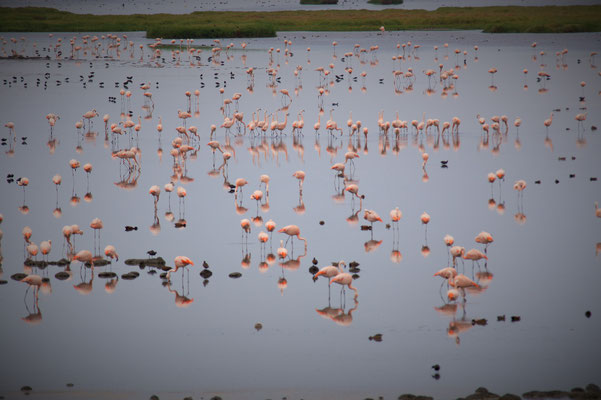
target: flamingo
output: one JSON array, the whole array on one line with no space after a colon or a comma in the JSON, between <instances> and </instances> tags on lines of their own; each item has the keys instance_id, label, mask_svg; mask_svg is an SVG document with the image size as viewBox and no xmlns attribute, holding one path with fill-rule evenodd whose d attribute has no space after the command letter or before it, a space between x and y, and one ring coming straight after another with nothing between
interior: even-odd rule
<instances>
[{"instance_id":1,"label":"flamingo","mask_svg":"<svg viewBox=\"0 0 601 400\"><path fill-rule=\"evenodd\" d=\"M74 261L79 261L83 264L87 263L88 261L91 265L92 274L94 271L94 259L92 253L88 250L82 250L72 257Z\"/></svg>"},{"instance_id":2,"label":"flamingo","mask_svg":"<svg viewBox=\"0 0 601 400\"><path fill-rule=\"evenodd\" d=\"M107 245L104 250L104 254L111 259L115 259L117 262L119 258L115 248L113 245Z\"/></svg>"},{"instance_id":3,"label":"flamingo","mask_svg":"<svg viewBox=\"0 0 601 400\"><path fill-rule=\"evenodd\" d=\"M300 236L300 228L296 225L287 225L279 230L278 232L287 234L289 237L286 242L287 244L288 239L293 238L295 235L299 240L303 240L305 243L305 250L307 247L307 240L304 238Z\"/></svg>"},{"instance_id":4,"label":"flamingo","mask_svg":"<svg viewBox=\"0 0 601 400\"><path fill-rule=\"evenodd\" d=\"M186 267L188 265L194 265L193 261L187 257L183 256L176 256L174 260L174 262L175 268L170 269L167 273L166 278L169 282L171 272L176 272L178 269Z\"/></svg>"},{"instance_id":5,"label":"flamingo","mask_svg":"<svg viewBox=\"0 0 601 400\"><path fill-rule=\"evenodd\" d=\"M298 179L299 181L299 190L301 194L302 192L302 187L304 182L305 176L305 172L301 170L297 170L292 176Z\"/></svg>"},{"instance_id":6,"label":"flamingo","mask_svg":"<svg viewBox=\"0 0 601 400\"><path fill-rule=\"evenodd\" d=\"M365 208L363 218L371 223L372 230L373 232L373 223L377 221L382 222L383 222L381 218L375 211L366 209Z\"/></svg>"},{"instance_id":7,"label":"flamingo","mask_svg":"<svg viewBox=\"0 0 601 400\"><path fill-rule=\"evenodd\" d=\"M355 293L354 297L356 300L358 296L358 292L357 288L353 287L352 284L353 278L351 274L347 273L340 273L330 279L329 286L333 283L335 283L339 284L343 286L348 286L351 290L355 291Z\"/></svg>"}]
</instances>

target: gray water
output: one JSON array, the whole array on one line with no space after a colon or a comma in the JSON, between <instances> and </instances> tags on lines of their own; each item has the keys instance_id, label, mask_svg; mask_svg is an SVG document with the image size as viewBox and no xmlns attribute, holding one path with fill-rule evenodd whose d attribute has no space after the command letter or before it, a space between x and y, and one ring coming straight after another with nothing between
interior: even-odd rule
<instances>
[{"instance_id":1,"label":"gray water","mask_svg":"<svg viewBox=\"0 0 601 400\"><path fill-rule=\"evenodd\" d=\"M74 13L111 14L186 13L198 11L283 11L306 10L343 9L357 9L378 10L394 8L399 9L417 9L434 10L440 7L468 7L491 6L537 6L552 5L556 6L571 5L592 5L601 4L600 0L488 0L484 2L476 0L404 0L403 4L397 5L373 5L364 0L341 0L335 5L301 5L299 0L198 0L194 1L180 0L163 1L155 0L137 0L133 1L113 0L106 0L102 1L92 0L2 0L0 4L6 7L49 7Z\"/></svg>"},{"instance_id":2,"label":"gray water","mask_svg":"<svg viewBox=\"0 0 601 400\"><path fill-rule=\"evenodd\" d=\"M94 59L80 51L76 60L69 60L71 34L5 34L4 39L24 37L15 50L51 59L0 60L0 123L15 122L15 135L1 131L8 144L1 147L2 277L9 282L0 287L1 342L0 395L16 398L22 385L31 385L37 398L123 397L144 399L157 392L162 398L209 397L216 393L226 398L394 398L405 392L451 398L466 395L480 385L498 393L521 393L533 389L565 389L599 381L600 273L601 220L595 218L594 201L601 201L600 168L599 105L599 59L588 55L600 49L600 34L548 35L490 35L477 32L372 33L288 33L274 39L250 39L245 53L237 39L220 66L208 61L208 48L191 67L185 54L178 63L166 49L157 65L146 46L142 63L139 45L152 43L140 33L127 33L135 51L122 50L119 58ZM61 230L64 225L78 224L85 233L75 239L75 250L95 248L90 221L101 217L100 250L110 243L118 249L119 261L92 271L73 260L71 280L61 281L54 277L63 267L25 268L22 228L30 225L34 243L52 239L51 261L66 257ZM198 151L186 161L187 191L184 207L162 190L157 212L158 232L149 186L167 184L174 176L171 143L181 122L176 113L188 107L185 91L200 90L198 107L193 93L189 125L198 126L200 138L189 142ZM443 236L451 233L457 245L484 250L473 238L483 229L493 235L486 263L459 262L458 269L481 284L482 290L468 292L465 300L446 306L446 287L433 274L450 263ZM217 83L225 88L224 99L241 92L238 106L246 123L257 107L272 113L283 106L279 89L288 89L292 97L284 136L255 136L235 128L225 132ZM263 263L286 236L275 231L263 252L256 235L266 228L253 225L247 246L242 239L240 220L258 215L281 226L297 224L308 243L307 252L298 240L288 244L287 262ZM141 168L131 172L111 155L111 138L105 143L104 113L116 124L123 109L143 118L139 135L120 137L114 149L139 147ZM315 257L320 268L340 259L359 262L358 299L333 284L329 300L326 279L313 280L308 270ZM461 118L459 135L415 134L415 129L379 135L377 121L381 110L385 121L409 120ZM168 288L157 275L123 264L128 258L146 258L152 248L172 266L175 255L189 256L196 264L173 274ZM341 185L330 168L354 145L359 154L352 177L366 198L362 201L339 195ZM319 111L317 67L333 63L340 82L327 80L319 136L312 129ZM49 277L52 293L40 292L37 305L32 288L9 277L23 271ZM425 70L441 64L459 77L445 97L436 74L429 94ZM509 128L486 138L475 116L508 115ZM213 156L207 144L210 124L219 126L213 137L233 153L227 167L210 174L222 164L221 152ZM259 175L270 174L269 208L259 209L249 195L259 187ZM238 200L248 210L240 216L223 181L234 183L240 176L249 180ZM391 71L411 67L417 76L411 92L402 83L396 95ZM275 96L268 86L269 47L279 48L270 67L279 69ZM74 127L84 112L97 109L91 135ZM362 207L377 211L384 221L365 232ZM370 133L350 138L346 124L350 112ZM366 49L377 44L380 50L351 57L351 80L344 68L355 43ZM387 226L390 210L398 206L403 213L397 237ZM88 182L81 168L71 177L70 158L94 165ZM111 294L97 273L112 270L120 277ZM344 133L330 136L324 129L330 110ZM397 42L422 46L396 62ZM304 108L304 134L292 135L291 123ZM298 183L291 174L302 168L306 173L300 209ZM8 174L31 179L26 191L5 179ZM141 83L150 82L154 107L146 108ZM58 193L59 219L54 216L58 199L51 179L57 172L64 178ZM489 184L486 174L505 168L506 180ZM199 274L204 259L213 273L205 287ZM63 37L63 60L46 47ZM172 289L194 301L186 307L177 307ZM528 182L521 201L512 187L518 178ZM130 106L118 93L129 76ZM245 68L255 67L253 92L249 92ZM317 313L328 306L338 310L336 321ZM51 134L45 115L51 112L60 116ZM418 217L425 211L432 216L426 232ZM587 110L587 119L580 129L573 116ZM120 275L137 269L141 276L128 282ZM82 282L92 285L86 296L73 289ZM552 75L544 84L535 80L540 69ZM292 40L291 55L284 55L284 38ZM431 155L424 172L420 148ZM557 108L548 132L542 123ZM476 318L487 318L487 326L471 326ZM490 67L499 68L491 91ZM37 313L37 324L25 323L23 318ZM368 340L376 333L384 334L382 343ZM517 116L524 120L518 132L512 123ZM58 141L52 153L47 143L51 138ZM240 279L228 278L230 272L242 272ZM70 201L74 194L82 199L74 207ZM292 71L303 66L298 82ZM115 184L122 181L130 184L129 191ZM165 130L157 135L159 116ZM433 364L442 366L435 380ZM126 225L139 227L137 231L125 232ZM554 54L568 48L563 60ZM214 42L195 40L194 47ZM185 229L173 224L185 218ZM468 52L455 57L454 49Z\"/></svg>"}]
</instances>

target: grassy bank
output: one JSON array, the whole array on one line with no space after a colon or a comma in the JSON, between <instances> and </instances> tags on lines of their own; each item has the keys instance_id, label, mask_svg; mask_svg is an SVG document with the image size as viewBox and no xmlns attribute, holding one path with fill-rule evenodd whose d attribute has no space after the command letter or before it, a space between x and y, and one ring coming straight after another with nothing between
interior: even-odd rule
<instances>
[{"instance_id":1,"label":"grassy bank","mask_svg":"<svg viewBox=\"0 0 601 400\"><path fill-rule=\"evenodd\" d=\"M389 31L398 30L483 30L487 32L565 33L570 32L601 32L601 6L554 6L532 7L507 6L503 7L490 7L440 8L434 11L389 9L380 11L360 10L283 11L275 12L198 12L182 15L163 14L141 15L103 15L75 14L47 8L10 8L0 7L0 31L7 32L15 31L22 32L32 31L53 32L93 32L146 31L148 37L178 38L246 37L273 37L277 31L375 31L382 25Z\"/></svg>"}]
</instances>

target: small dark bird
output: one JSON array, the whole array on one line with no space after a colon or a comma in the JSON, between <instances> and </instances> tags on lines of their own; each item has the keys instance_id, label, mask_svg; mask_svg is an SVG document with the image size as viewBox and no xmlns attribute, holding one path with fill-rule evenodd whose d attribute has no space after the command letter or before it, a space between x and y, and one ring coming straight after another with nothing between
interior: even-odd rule
<instances>
[{"instance_id":1,"label":"small dark bird","mask_svg":"<svg viewBox=\"0 0 601 400\"><path fill-rule=\"evenodd\" d=\"M440 369L440 365L438 364L436 364L431 367L431 368L435 370L435 371L439 371Z\"/></svg>"}]
</instances>

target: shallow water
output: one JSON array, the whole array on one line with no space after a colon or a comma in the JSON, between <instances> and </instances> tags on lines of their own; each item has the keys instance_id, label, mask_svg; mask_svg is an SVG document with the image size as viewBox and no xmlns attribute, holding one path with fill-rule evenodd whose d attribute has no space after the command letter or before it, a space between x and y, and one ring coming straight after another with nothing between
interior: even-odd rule
<instances>
[{"instance_id":1,"label":"shallow water","mask_svg":"<svg viewBox=\"0 0 601 400\"><path fill-rule=\"evenodd\" d=\"M15 396L22 385L31 385L42 399L74 382L73 397L125 393L133 398L223 395L228 398L357 398L380 396L391 399L408 392L452 399L485 385L490 391L520 393L533 389L568 389L598 380L600 294L600 220L595 218L594 202L601 200L600 181L590 181L601 172L599 125L599 69L588 54L599 50L601 35L489 35L476 32L371 33L288 33L273 39L252 39L243 53L239 42L214 65L206 48L200 56L201 66L190 66L186 55L177 63L166 49L157 66L146 46L142 63L138 44L152 44L139 33L127 33L136 51L122 51L119 59L91 59L80 51L79 60L58 59L46 47L61 37L66 58L72 34L7 34L27 38L17 46L30 56L50 55L50 59L0 60L0 123L15 122L14 137L4 127L1 136L8 139L0 154L3 276L9 283L0 287L1 342L5 344L0 366L0 395ZM94 234L88 226L94 217L103 219L99 249L113 243L121 258L92 272L74 260L71 280L59 281L54 275L64 268L25 269L22 228L30 225L35 243L52 239L51 261L65 256L61 227L78 223L85 233L75 239L75 250L94 249ZM285 134L280 138L242 135L243 130L218 128L214 137L234 155L223 169L221 152L211 156L209 126L224 122L216 83L225 88L225 98L242 93L238 106L246 122L257 107L272 113L283 105L279 89L288 89L292 97ZM486 264L459 263L459 270L483 285L481 292L468 291L465 302L445 306L446 287L433 274L450 263L443 236L451 233L457 245L484 250L473 238L483 229L493 235ZM193 93L189 125L198 126L201 139L191 140L195 155L189 155L185 167L187 197L182 205L162 191L157 211L158 231L149 186L167 184L174 176L171 143L180 124L176 111L188 108L185 91L201 91L197 107ZM296 239L285 262L265 264L266 254L275 253L285 235L276 232L263 252L256 235L266 228L253 225L247 246L241 236L240 219L258 216L282 226L297 224L308 243L307 252ZM325 278L314 282L308 270L315 256L320 268L340 259L359 262L358 297L333 285L330 298ZM377 122L381 110L385 121L429 119L462 119L458 135L416 134L414 129L380 135ZM169 288L155 275L123 263L128 258L145 258L152 248L171 265L178 254L190 257L196 264L172 275ZM344 186L329 167L343 160L350 143L359 153L352 176L365 200L339 195ZM134 122L142 118L140 134L105 142L103 115L118 123L121 112L131 110ZM37 305L32 290L8 277L23 270L50 278L51 294L40 293ZM441 63L459 76L445 97L436 75L429 91L424 71ZM111 156L112 148L130 148L130 141L141 150L140 170L131 171ZM508 115L507 133L483 135L477 116ZM269 207L260 209L248 196L259 187L259 175L270 174ZM342 75L340 82L327 80L328 95L318 98L319 74L313 69L334 63L333 75ZM241 216L223 180L232 183L241 176L249 180L238 200L248 210ZM417 76L411 91L401 82L396 95L391 71L411 67ZM74 128L83 113L94 108L99 112L89 135ZM268 85L269 47L280 48L270 67L279 67L276 95ZM350 112L370 133L349 138L346 122ZM398 42L422 45L402 61L392 61ZM362 207L377 211L384 221L365 232ZM379 50L351 57L352 79L344 69L355 42L363 49L378 44ZM398 234L387 228L389 210L398 206L403 213ZM81 168L71 177L70 158L94 165L88 181ZM110 294L98 272L114 270L120 278ZM344 133L330 136L324 128L330 110ZM304 108L304 135L292 135L291 123ZM488 183L486 175L502 167L506 172L505 182ZM7 174L31 179L26 191L5 179ZM154 108L146 108L141 83L150 82ZM306 171L301 203L297 180L290 175L300 169ZM205 287L199 273L205 259L213 273ZM521 201L512 187L518 178L528 182ZM245 68L255 66L254 91L249 92ZM130 106L118 92L129 76ZM313 132L321 100L324 107L319 136ZM45 115L52 112L60 116L51 134ZM51 179L57 172L64 178L57 195ZM425 211L432 216L426 232L418 217ZM336 319L319 316L318 309L333 308ZM176 307L180 295L194 300L187 308ZM535 79L539 69L552 75L544 84ZM141 275L131 282L120 275L136 269ZM285 57L283 38L292 40L291 55ZM583 129L573 118L588 109ZM557 108L548 133L542 122ZM420 149L431 155L424 172ZM471 326L476 318L487 318L488 326ZM492 91L489 68L498 67ZM517 116L524 120L518 133L512 123ZM376 333L384 334L382 343L368 340ZM433 363L441 366L439 379L434 379ZM300 64L303 68L298 81L292 73ZM569 50L561 61L554 55L565 48ZM89 295L73 290L82 282ZM173 223L185 219L187 227L178 229ZM58 140L52 153L48 145L50 138ZM242 272L240 279L228 278L230 272ZM22 321L31 313L37 325ZM157 135L159 116L165 129ZM139 227L137 231L125 232L126 225ZM456 48L469 54L455 56ZM71 206L73 194L81 201Z\"/></svg>"}]
</instances>

